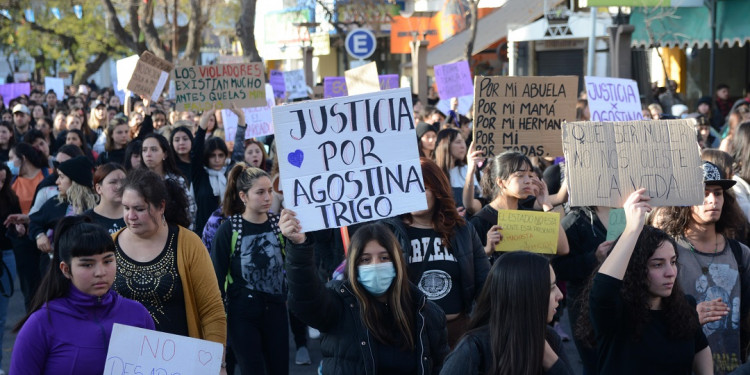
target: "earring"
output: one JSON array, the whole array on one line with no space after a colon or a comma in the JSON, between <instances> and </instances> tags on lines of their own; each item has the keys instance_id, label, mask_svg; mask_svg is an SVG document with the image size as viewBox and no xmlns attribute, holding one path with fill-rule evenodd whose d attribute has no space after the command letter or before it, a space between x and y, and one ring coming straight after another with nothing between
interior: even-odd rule
<instances>
[{"instance_id":1,"label":"earring","mask_svg":"<svg viewBox=\"0 0 750 375\"><path fill-rule=\"evenodd\" d=\"M162 221L163 225L167 226L165 225L167 225L166 219L164 214L162 214Z\"/></svg>"}]
</instances>

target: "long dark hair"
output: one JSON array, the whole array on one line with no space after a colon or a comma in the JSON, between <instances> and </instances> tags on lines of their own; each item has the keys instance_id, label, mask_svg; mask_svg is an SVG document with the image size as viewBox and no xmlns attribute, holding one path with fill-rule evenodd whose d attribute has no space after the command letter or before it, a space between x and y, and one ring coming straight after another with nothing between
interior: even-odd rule
<instances>
[{"instance_id":1,"label":"long dark hair","mask_svg":"<svg viewBox=\"0 0 750 375\"><path fill-rule=\"evenodd\" d=\"M457 210L448 178L441 170L433 160L421 156L420 161L425 188L430 190L434 197L434 205L432 208L432 216L431 220L434 230L441 235L442 242L446 247L450 247L450 240L456 226L465 225L465 220L460 215ZM408 213L402 216L408 224L413 221L412 215Z\"/></svg>"},{"instance_id":2,"label":"long dark hair","mask_svg":"<svg viewBox=\"0 0 750 375\"><path fill-rule=\"evenodd\" d=\"M750 122L744 122L737 127L736 134L732 137L733 147L734 169L735 174L739 175L744 180L750 183Z\"/></svg>"},{"instance_id":3,"label":"long dark hair","mask_svg":"<svg viewBox=\"0 0 750 375\"><path fill-rule=\"evenodd\" d=\"M628 321L622 323L633 328L630 333L635 341L640 341L644 328L650 320L650 315L648 283L648 260L662 244L667 243L671 245L675 251L675 255L679 256L676 243L670 235L659 229L645 225L636 243L623 279L620 292L625 312L624 316ZM662 297L662 312L670 318L666 320L667 332L667 338L673 340L686 340L692 338L700 326L695 309L689 304L679 283L679 278L676 277L671 295L667 297ZM592 347L596 344L593 328L588 313L580 314L577 324L576 334L582 341ZM581 311L586 312L590 311L589 298L594 277L598 270L592 276L580 299ZM618 239L613 246L617 246Z\"/></svg>"},{"instance_id":4,"label":"long dark hair","mask_svg":"<svg viewBox=\"0 0 750 375\"><path fill-rule=\"evenodd\" d=\"M437 135L434 153L436 163L446 176L450 176L450 171L453 167L466 165L466 155L462 160L455 159L450 150L452 142L461 134L458 130L451 128L447 128L439 131Z\"/></svg>"},{"instance_id":5,"label":"long dark hair","mask_svg":"<svg viewBox=\"0 0 750 375\"><path fill-rule=\"evenodd\" d=\"M227 178L227 183L225 192L221 207L223 215L230 216L243 213L245 210L244 204L239 197L239 192L248 192L259 178L266 177L270 179L270 175L265 171L259 168L249 166L243 162L239 162L229 172Z\"/></svg>"},{"instance_id":6,"label":"long dark hair","mask_svg":"<svg viewBox=\"0 0 750 375\"><path fill-rule=\"evenodd\" d=\"M24 142L20 142L13 146L12 150L16 156L21 157L35 167L41 169L48 167L48 161L42 153L29 144Z\"/></svg>"},{"instance_id":7,"label":"long dark hair","mask_svg":"<svg viewBox=\"0 0 750 375\"><path fill-rule=\"evenodd\" d=\"M143 138L143 142L141 145L142 148L146 140L151 138L156 139L165 156L165 158L162 163L163 169L166 174L170 174L182 177L184 177L182 173L176 164L176 157L174 152L171 146L164 136L160 134L156 133L150 133ZM141 167L147 169L148 169L143 160L142 151L141 152Z\"/></svg>"},{"instance_id":8,"label":"long dark hair","mask_svg":"<svg viewBox=\"0 0 750 375\"><path fill-rule=\"evenodd\" d=\"M514 374L537 375L542 373L542 363L544 352L551 286L549 261L541 255L523 251L506 253L496 261L490 270L488 277L478 298L474 313L469 325L470 333L488 326L489 330L492 359L487 374Z\"/></svg>"},{"instance_id":9,"label":"long dark hair","mask_svg":"<svg viewBox=\"0 0 750 375\"><path fill-rule=\"evenodd\" d=\"M8 148L7 147L8 150L12 148L16 143L15 135L13 125L9 122L4 121L0 121L0 126L3 127L7 128L10 134L9 142L7 146Z\"/></svg>"},{"instance_id":10,"label":"long dark hair","mask_svg":"<svg viewBox=\"0 0 750 375\"><path fill-rule=\"evenodd\" d=\"M398 243L393 233L385 225L378 223L364 225L357 230L351 239L347 257L346 276L358 300L361 319L367 328L375 337L380 342L400 347L405 350L413 350L415 343L414 331L415 327L415 305L413 301L405 261ZM382 308L373 296L362 287L358 280L358 261L365 247L371 241L375 241L387 251L395 269L396 276L386 294L390 310ZM382 323L389 320L393 325ZM391 319L385 319L389 314Z\"/></svg>"},{"instance_id":11,"label":"long dark hair","mask_svg":"<svg viewBox=\"0 0 750 375\"><path fill-rule=\"evenodd\" d=\"M11 186L11 182L13 177L8 166L4 163L0 163L0 171L5 171L5 177L2 182L3 182L2 188L0 188L0 220L4 221L7 217L9 215L17 213L21 213L20 203L18 198Z\"/></svg>"},{"instance_id":12,"label":"long dark hair","mask_svg":"<svg viewBox=\"0 0 750 375\"><path fill-rule=\"evenodd\" d=\"M177 133L181 132L187 135L191 145L191 153L192 151L192 146L194 139L194 137L192 133L188 127L184 126L179 126L173 130L170 136L170 146L174 154L177 155L177 153L175 149L174 148L174 138Z\"/></svg>"},{"instance_id":13,"label":"long dark hair","mask_svg":"<svg viewBox=\"0 0 750 375\"><path fill-rule=\"evenodd\" d=\"M745 242L748 234L748 221L742 210L739 206L733 192L729 189L725 189L723 193L724 202L719 220L715 224L715 230L729 238L736 239ZM683 235L689 224L693 221L692 210L691 206L672 206L667 208L663 215L666 217L662 224L662 229L671 236L678 237Z\"/></svg>"},{"instance_id":14,"label":"long dark hair","mask_svg":"<svg viewBox=\"0 0 750 375\"><path fill-rule=\"evenodd\" d=\"M187 210L189 206L187 197L184 190L177 181L170 179L165 179L144 167L134 169L128 172L120 187L119 194L122 195L125 190L132 190L139 194L149 206L159 208L164 202L165 206L164 212L165 220L170 224L175 224L187 228L190 224L190 218ZM150 217L158 223L161 218Z\"/></svg>"},{"instance_id":15,"label":"long dark hair","mask_svg":"<svg viewBox=\"0 0 750 375\"><path fill-rule=\"evenodd\" d=\"M141 165L132 165L131 158L132 154L138 154L140 159L142 159L141 153L142 149L142 141L138 139L131 141L128 145L125 150L125 154L123 162L126 170L129 171L139 167Z\"/></svg>"},{"instance_id":16,"label":"long dark hair","mask_svg":"<svg viewBox=\"0 0 750 375\"><path fill-rule=\"evenodd\" d=\"M491 160L490 168L485 168L488 172L483 176L481 185L484 196L494 199L501 190L497 182L498 179L502 180L506 180L514 173L520 170L524 167L532 171L533 165L528 157L520 152L510 151L505 151Z\"/></svg>"},{"instance_id":17,"label":"long dark hair","mask_svg":"<svg viewBox=\"0 0 750 375\"><path fill-rule=\"evenodd\" d=\"M17 332L34 312L38 310L49 301L66 296L69 292L71 281L64 276L59 266L61 262L71 264L72 258L102 254L109 252L115 252L114 242L106 229L99 225L93 223L88 216L69 216L60 219L54 231L53 252L51 263L35 295L32 300L26 316L15 326L14 331Z\"/></svg>"},{"instance_id":18,"label":"long dark hair","mask_svg":"<svg viewBox=\"0 0 750 375\"><path fill-rule=\"evenodd\" d=\"M203 165L208 168L209 164L209 160L212 153L216 150L223 152L228 159L231 156L224 140L219 137L212 137L205 141L205 145L203 155Z\"/></svg>"}]
</instances>

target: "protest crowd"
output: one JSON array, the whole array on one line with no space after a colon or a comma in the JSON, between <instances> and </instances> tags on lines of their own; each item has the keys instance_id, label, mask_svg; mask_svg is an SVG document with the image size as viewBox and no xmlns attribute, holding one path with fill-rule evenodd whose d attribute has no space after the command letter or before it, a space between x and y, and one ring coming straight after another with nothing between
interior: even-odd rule
<instances>
[{"instance_id":1,"label":"protest crowd","mask_svg":"<svg viewBox=\"0 0 750 375\"><path fill-rule=\"evenodd\" d=\"M690 175L703 200L675 206L657 204L646 186L636 186L621 195L618 206L571 204L573 188L597 195L600 183L567 167L562 155L543 156L479 144L474 110L458 114L458 100L450 98L449 111L436 109L437 98L424 104L409 93L407 104L391 99L388 109L375 109L375 122L353 124L354 103L348 111L311 106L309 114L278 98L275 108L289 107L302 126L268 135L245 137L252 122L241 108L176 110L174 99L127 95L123 104L113 90L92 84L66 87L62 95L32 82L30 93L0 100L0 242L3 276L0 280L0 325L5 326L12 278L18 280L27 316L13 324L17 333L9 374L101 374L113 358L107 356L114 323L221 343L221 374L289 374L289 339L296 344L296 365L307 365L324 374L574 374L572 363L580 360L585 374L745 374L750 343L750 98L730 99L725 85L674 117L655 104L642 106L644 121L691 118L689 144L701 149L700 173ZM376 163L361 181L340 170L341 184L358 185L357 200L339 204L334 177L319 183L286 184L283 164L319 163L332 173L346 162L345 142L320 143L326 158L309 161L317 146L296 149L276 144L283 137L328 137L324 126L358 127L385 134L399 128L395 116L411 135L406 145L415 144L412 168ZM353 158L367 165L403 148L399 141L383 146L363 137ZM544 221L547 253L528 248L502 248L512 240L535 238ZM304 221L298 201L325 201L323 222ZM575 121L593 120L585 91L569 90L575 104ZM321 362L312 364L307 342L320 337ZM420 186L426 205L415 205L407 195L411 183ZM398 207L418 207L399 214L386 214L382 190L389 191L388 212ZM563 341L574 341L580 358L570 358L563 349ZM229 115L236 117L236 131L228 137ZM560 323L565 308L571 329L567 333ZM312 112L331 117L321 123Z\"/></svg>"}]
</instances>

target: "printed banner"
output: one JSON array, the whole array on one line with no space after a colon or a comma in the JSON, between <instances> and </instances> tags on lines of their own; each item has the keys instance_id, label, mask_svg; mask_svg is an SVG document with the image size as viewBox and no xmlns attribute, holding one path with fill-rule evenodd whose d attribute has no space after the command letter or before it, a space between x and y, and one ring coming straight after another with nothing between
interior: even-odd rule
<instances>
[{"instance_id":1,"label":"printed banner","mask_svg":"<svg viewBox=\"0 0 750 375\"><path fill-rule=\"evenodd\" d=\"M410 87L360 95L298 103L272 108L282 188L286 207L295 211L304 231L309 232L321 229L338 227L380 219L427 208L417 146Z\"/></svg>"},{"instance_id":2,"label":"printed banner","mask_svg":"<svg viewBox=\"0 0 750 375\"><path fill-rule=\"evenodd\" d=\"M503 228L501 232L503 237L494 250L503 252L524 250L531 252L547 254L556 254L560 223L560 214L555 212L544 212L521 210L498 210L498 224Z\"/></svg>"},{"instance_id":3,"label":"printed banner","mask_svg":"<svg viewBox=\"0 0 750 375\"><path fill-rule=\"evenodd\" d=\"M218 375L221 369L223 345L209 341L139 328L115 323L113 326L103 374L169 374L192 375Z\"/></svg>"},{"instance_id":4,"label":"printed banner","mask_svg":"<svg viewBox=\"0 0 750 375\"><path fill-rule=\"evenodd\" d=\"M242 64L218 65L179 67L174 68L175 80L176 110L181 111L187 110L200 112L211 109L218 109L229 108L233 103L239 108L266 106L265 89L265 74L262 62Z\"/></svg>"},{"instance_id":5,"label":"printed banner","mask_svg":"<svg viewBox=\"0 0 750 375\"><path fill-rule=\"evenodd\" d=\"M692 120L662 120L657 121L607 122L576 122L563 124L562 140L565 151L566 170L569 192L569 201L572 206L592 206L621 207L630 194L640 188L647 188L646 193L651 197L650 206L689 206L703 204L704 192L700 153Z\"/></svg>"},{"instance_id":6,"label":"printed banner","mask_svg":"<svg viewBox=\"0 0 750 375\"><path fill-rule=\"evenodd\" d=\"M578 78L574 76L531 77L475 76L474 113L474 143L477 149L484 150L484 157L492 157L508 150L521 152L528 156L551 157L561 156L563 152L560 140L560 128L562 121L574 121L578 87Z\"/></svg>"}]
</instances>

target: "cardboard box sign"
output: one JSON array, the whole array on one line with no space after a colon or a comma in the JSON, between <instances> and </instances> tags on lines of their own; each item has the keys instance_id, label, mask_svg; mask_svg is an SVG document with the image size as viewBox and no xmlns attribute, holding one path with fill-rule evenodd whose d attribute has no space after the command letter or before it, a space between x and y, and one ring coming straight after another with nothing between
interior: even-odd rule
<instances>
[{"instance_id":1,"label":"cardboard box sign","mask_svg":"<svg viewBox=\"0 0 750 375\"><path fill-rule=\"evenodd\" d=\"M402 88L359 95L295 103L272 108L272 112L282 188L286 207L295 211L304 231L309 232L320 229L333 228L380 219L427 208L425 192L419 160L410 88Z\"/></svg>"},{"instance_id":2,"label":"cardboard box sign","mask_svg":"<svg viewBox=\"0 0 750 375\"><path fill-rule=\"evenodd\" d=\"M137 61L127 86L128 90L136 94L148 97L152 100L156 101L167 83L169 77L169 73L173 69L174 65L167 61L157 57L148 51L145 51Z\"/></svg>"},{"instance_id":3,"label":"cardboard box sign","mask_svg":"<svg viewBox=\"0 0 750 375\"><path fill-rule=\"evenodd\" d=\"M258 62L250 63L200 66L178 67L174 68L175 82L176 108L180 112L186 110L195 111L202 111L210 109L220 109L229 108L234 103L238 108L259 107L266 106L265 76L263 63Z\"/></svg>"},{"instance_id":4,"label":"cardboard box sign","mask_svg":"<svg viewBox=\"0 0 750 375\"><path fill-rule=\"evenodd\" d=\"M572 206L597 206L622 207L629 194L640 188L646 188L652 206L689 206L703 204L704 190L699 147L696 141L696 133L690 120L607 122L576 122L563 124L562 137L566 161L565 172L569 186L569 200Z\"/></svg>"},{"instance_id":5,"label":"cardboard box sign","mask_svg":"<svg viewBox=\"0 0 750 375\"><path fill-rule=\"evenodd\" d=\"M473 136L475 147L484 151L484 157L493 157L505 151L517 151L530 156L560 156L564 153L559 139L561 122L574 120L578 89L578 77L572 76L529 77L476 76L474 82L474 132Z\"/></svg>"}]
</instances>

